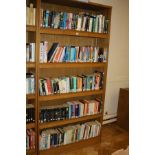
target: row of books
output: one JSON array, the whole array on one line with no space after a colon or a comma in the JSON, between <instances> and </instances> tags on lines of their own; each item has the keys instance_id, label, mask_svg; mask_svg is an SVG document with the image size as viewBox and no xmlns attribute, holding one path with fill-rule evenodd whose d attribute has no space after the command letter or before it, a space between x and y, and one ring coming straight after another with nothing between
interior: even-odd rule
<instances>
[{"instance_id":1,"label":"row of books","mask_svg":"<svg viewBox=\"0 0 155 155\"><path fill-rule=\"evenodd\" d=\"M35 149L35 131L32 129L27 129L26 132L26 150L30 150Z\"/></svg>"},{"instance_id":2,"label":"row of books","mask_svg":"<svg viewBox=\"0 0 155 155\"><path fill-rule=\"evenodd\" d=\"M45 63L50 62L54 63L61 62L106 62L107 60L107 55L108 49L106 48L97 47L89 46L82 46L84 47L76 46L60 46L59 43L53 43L49 51L48 50L48 42L46 41L42 41L40 44L40 63Z\"/></svg>"},{"instance_id":3,"label":"row of books","mask_svg":"<svg viewBox=\"0 0 155 155\"><path fill-rule=\"evenodd\" d=\"M33 73L26 73L26 94L34 94L35 92L35 78Z\"/></svg>"},{"instance_id":4,"label":"row of books","mask_svg":"<svg viewBox=\"0 0 155 155\"><path fill-rule=\"evenodd\" d=\"M35 25L35 20L36 16L35 18L36 14L36 7L35 9L33 3L30 3L30 4L29 8L27 5L26 10L26 25Z\"/></svg>"},{"instance_id":5,"label":"row of books","mask_svg":"<svg viewBox=\"0 0 155 155\"><path fill-rule=\"evenodd\" d=\"M26 104L26 123L30 123L35 122L35 112L34 105L32 104Z\"/></svg>"},{"instance_id":6,"label":"row of books","mask_svg":"<svg viewBox=\"0 0 155 155\"><path fill-rule=\"evenodd\" d=\"M85 116L89 115L93 115L101 112L102 101L98 98L97 99L91 100L86 100L72 101L65 103L67 104L52 106L42 106L40 110L40 123L56 121L60 120L76 118Z\"/></svg>"},{"instance_id":7,"label":"row of books","mask_svg":"<svg viewBox=\"0 0 155 155\"><path fill-rule=\"evenodd\" d=\"M40 19L41 27L59 29L71 29L81 31L93 32L100 33L108 33L109 31L109 26L110 20L109 20L102 14L94 15L96 14L90 14L82 12L78 13L64 12L52 11L40 9Z\"/></svg>"},{"instance_id":8,"label":"row of books","mask_svg":"<svg viewBox=\"0 0 155 155\"><path fill-rule=\"evenodd\" d=\"M72 143L87 139L98 136L100 133L101 125L102 124L97 121L95 120L96 121L92 121L80 124L71 125L63 127L58 128L50 129L43 130L40 134L39 149L42 150L50 149L51 147L55 147Z\"/></svg>"},{"instance_id":9,"label":"row of books","mask_svg":"<svg viewBox=\"0 0 155 155\"><path fill-rule=\"evenodd\" d=\"M26 62L35 62L35 43L26 43Z\"/></svg>"},{"instance_id":10,"label":"row of books","mask_svg":"<svg viewBox=\"0 0 155 155\"><path fill-rule=\"evenodd\" d=\"M102 89L103 85L104 72L95 71L93 74L89 75L81 75L64 77L56 78L51 78L53 79L47 78L39 79L39 92L41 96L44 95L59 94L57 93L63 94L61 93L79 92L84 91L97 90Z\"/></svg>"}]
</instances>

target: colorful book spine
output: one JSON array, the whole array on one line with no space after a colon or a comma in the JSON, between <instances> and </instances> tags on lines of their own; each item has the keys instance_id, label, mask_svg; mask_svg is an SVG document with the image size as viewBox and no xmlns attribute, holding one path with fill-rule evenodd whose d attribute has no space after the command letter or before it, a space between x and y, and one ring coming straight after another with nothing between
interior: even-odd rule
<instances>
[{"instance_id":1,"label":"colorful book spine","mask_svg":"<svg viewBox=\"0 0 155 155\"><path fill-rule=\"evenodd\" d=\"M60 128L49 129L43 130L41 131L39 141L39 149L42 150L50 149L52 147L57 147L68 144L80 141L81 140L87 139L98 136L100 134L101 128L101 123L96 120L94 121L87 122L80 124L70 125Z\"/></svg>"}]
</instances>

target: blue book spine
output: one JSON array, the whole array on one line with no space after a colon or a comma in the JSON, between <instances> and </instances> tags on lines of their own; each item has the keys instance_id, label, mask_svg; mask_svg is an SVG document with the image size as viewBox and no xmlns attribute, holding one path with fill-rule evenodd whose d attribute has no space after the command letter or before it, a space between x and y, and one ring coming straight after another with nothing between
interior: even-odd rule
<instances>
[{"instance_id":1,"label":"blue book spine","mask_svg":"<svg viewBox=\"0 0 155 155\"><path fill-rule=\"evenodd\" d=\"M88 46L86 49L86 62L89 62L90 52Z\"/></svg>"},{"instance_id":2,"label":"blue book spine","mask_svg":"<svg viewBox=\"0 0 155 155\"><path fill-rule=\"evenodd\" d=\"M49 10L46 10L46 14L45 23L45 27L48 27L48 22L49 14Z\"/></svg>"},{"instance_id":3,"label":"blue book spine","mask_svg":"<svg viewBox=\"0 0 155 155\"><path fill-rule=\"evenodd\" d=\"M69 60L69 54L68 47L66 47L65 58L65 62L68 62Z\"/></svg>"},{"instance_id":4,"label":"blue book spine","mask_svg":"<svg viewBox=\"0 0 155 155\"><path fill-rule=\"evenodd\" d=\"M74 87L73 91L76 92L77 86L76 88L77 84L77 78L75 77L73 77L73 83Z\"/></svg>"},{"instance_id":5,"label":"blue book spine","mask_svg":"<svg viewBox=\"0 0 155 155\"><path fill-rule=\"evenodd\" d=\"M76 59L75 55L76 51L74 47L71 48L71 49L70 62L75 62L75 57Z\"/></svg>"},{"instance_id":6,"label":"blue book spine","mask_svg":"<svg viewBox=\"0 0 155 155\"><path fill-rule=\"evenodd\" d=\"M67 14L65 11L63 15L64 16L63 19L63 28L66 29L66 26Z\"/></svg>"},{"instance_id":7,"label":"blue book spine","mask_svg":"<svg viewBox=\"0 0 155 155\"><path fill-rule=\"evenodd\" d=\"M73 105L71 105L71 119L73 116Z\"/></svg>"},{"instance_id":8,"label":"blue book spine","mask_svg":"<svg viewBox=\"0 0 155 155\"><path fill-rule=\"evenodd\" d=\"M77 52L76 48L74 48L74 62L76 62L76 56Z\"/></svg>"}]
</instances>

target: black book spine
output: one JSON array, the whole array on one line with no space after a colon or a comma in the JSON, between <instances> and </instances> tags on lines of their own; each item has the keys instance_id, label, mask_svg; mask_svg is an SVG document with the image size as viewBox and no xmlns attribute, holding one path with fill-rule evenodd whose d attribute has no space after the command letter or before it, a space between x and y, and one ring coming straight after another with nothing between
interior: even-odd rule
<instances>
[{"instance_id":1,"label":"black book spine","mask_svg":"<svg viewBox=\"0 0 155 155\"><path fill-rule=\"evenodd\" d=\"M65 118L68 119L69 119L69 107L66 107L65 110Z\"/></svg>"},{"instance_id":2,"label":"black book spine","mask_svg":"<svg viewBox=\"0 0 155 155\"><path fill-rule=\"evenodd\" d=\"M33 107L33 122L35 122L35 109Z\"/></svg>"}]
</instances>

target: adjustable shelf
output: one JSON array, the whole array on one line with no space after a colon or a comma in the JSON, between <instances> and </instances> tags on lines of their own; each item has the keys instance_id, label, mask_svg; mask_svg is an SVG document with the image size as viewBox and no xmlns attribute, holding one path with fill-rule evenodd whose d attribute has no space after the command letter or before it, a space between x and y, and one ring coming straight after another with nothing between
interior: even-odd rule
<instances>
[{"instance_id":1,"label":"adjustable shelf","mask_svg":"<svg viewBox=\"0 0 155 155\"><path fill-rule=\"evenodd\" d=\"M63 35L74 36L85 37L100 38L105 39L109 39L109 34L98 33L92 32L79 31L75 30L71 30L65 29L66 30L60 29L44 28L40 28L40 33L42 34L57 35Z\"/></svg>"},{"instance_id":2,"label":"adjustable shelf","mask_svg":"<svg viewBox=\"0 0 155 155\"><path fill-rule=\"evenodd\" d=\"M45 123L40 123L39 125L39 129L51 128L65 125L74 123L87 121L100 118L104 115L100 114L96 114L94 115L90 115L77 118L74 118L62 120L56 121Z\"/></svg>"},{"instance_id":3,"label":"adjustable shelf","mask_svg":"<svg viewBox=\"0 0 155 155\"><path fill-rule=\"evenodd\" d=\"M81 92L72 93L58 94L51 95L45 96L39 96L39 101L47 101L51 100L64 99L76 97L87 96L95 95L99 95L103 94L103 90L95 90L91 91L87 91Z\"/></svg>"},{"instance_id":4,"label":"adjustable shelf","mask_svg":"<svg viewBox=\"0 0 155 155\"><path fill-rule=\"evenodd\" d=\"M27 62L26 65L27 68L35 68L35 62Z\"/></svg>"},{"instance_id":5,"label":"adjustable shelf","mask_svg":"<svg viewBox=\"0 0 155 155\"><path fill-rule=\"evenodd\" d=\"M26 31L35 32L36 30L36 26L27 25L26 27Z\"/></svg>"},{"instance_id":6,"label":"adjustable shelf","mask_svg":"<svg viewBox=\"0 0 155 155\"><path fill-rule=\"evenodd\" d=\"M82 63L76 62L78 63L74 62L72 63L41 63L39 64L39 68L43 68L41 69L48 68L81 68L85 67L83 68L93 67L91 68L96 67L96 68L99 67L97 68L106 67L107 63L102 63L88 62L83 62L85 63L81 62Z\"/></svg>"},{"instance_id":7,"label":"adjustable shelf","mask_svg":"<svg viewBox=\"0 0 155 155\"><path fill-rule=\"evenodd\" d=\"M26 94L26 98L29 99L35 99L35 94Z\"/></svg>"},{"instance_id":8,"label":"adjustable shelf","mask_svg":"<svg viewBox=\"0 0 155 155\"><path fill-rule=\"evenodd\" d=\"M26 125L26 129L36 128L35 127L35 123L27 123Z\"/></svg>"}]
</instances>

